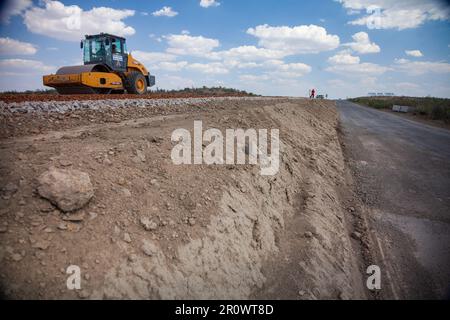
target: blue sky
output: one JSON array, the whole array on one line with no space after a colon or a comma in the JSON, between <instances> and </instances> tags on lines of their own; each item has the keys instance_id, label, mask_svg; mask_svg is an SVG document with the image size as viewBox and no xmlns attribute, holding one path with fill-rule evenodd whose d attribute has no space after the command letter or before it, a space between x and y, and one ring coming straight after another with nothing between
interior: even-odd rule
<instances>
[{"instance_id":1,"label":"blue sky","mask_svg":"<svg viewBox=\"0 0 450 320\"><path fill-rule=\"evenodd\" d=\"M221 86L233 87L267 95L306 96L311 88L335 98L365 95L369 92L391 92L405 95L450 97L450 7L447 1L431 0L331 0L313 1L279 0L275 1L199 0L160 1L156 0L126 1L113 0L97 1L8 0L3 2L0 23L0 91L42 88L41 75L55 72L59 66L81 64L79 41L86 34L105 32L126 36L129 49L135 57L145 64L156 77L158 87L172 89L195 86Z\"/></svg>"}]
</instances>

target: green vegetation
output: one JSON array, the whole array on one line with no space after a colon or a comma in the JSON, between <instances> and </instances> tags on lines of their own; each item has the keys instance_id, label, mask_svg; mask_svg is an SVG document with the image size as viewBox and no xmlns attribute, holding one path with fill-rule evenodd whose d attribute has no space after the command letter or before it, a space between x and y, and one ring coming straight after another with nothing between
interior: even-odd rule
<instances>
[{"instance_id":1,"label":"green vegetation","mask_svg":"<svg viewBox=\"0 0 450 320\"><path fill-rule=\"evenodd\" d=\"M171 93L169 94L178 93L182 93L198 95L203 95L207 96L212 95L221 95L225 94L230 95L253 96L256 94L246 92L246 91L223 87L208 87L204 86L200 88L187 88L175 90L167 90L158 88L151 92L162 93Z\"/></svg>"},{"instance_id":2,"label":"green vegetation","mask_svg":"<svg viewBox=\"0 0 450 320\"><path fill-rule=\"evenodd\" d=\"M377 109L392 109L392 105L397 105L410 106L415 108L414 114L422 115L434 120L442 120L448 123L450 122L450 99L429 97L358 97L359 98L348 99L353 102Z\"/></svg>"}]
</instances>

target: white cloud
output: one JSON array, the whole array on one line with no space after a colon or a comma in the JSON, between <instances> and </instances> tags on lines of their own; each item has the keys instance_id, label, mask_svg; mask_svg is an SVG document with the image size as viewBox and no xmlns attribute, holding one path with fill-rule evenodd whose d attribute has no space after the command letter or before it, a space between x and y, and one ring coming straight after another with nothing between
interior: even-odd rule
<instances>
[{"instance_id":1,"label":"white cloud","mask_svg":"<svg viewBox=\"0 0 450 320\"><path fill-rule=\"evenodd\" d=\"M7 37L5 38L0 38L0 54L5 55L34 55L37 51L37 50L36 46L30 43L20 41Z\"/></svg>"},{"instance_id":2,"label":"white cloud","mask_svg":"<svg viewBox=\"0 0 450 320\"><path fill-rule=\"evenodd\" d=\"M423 57L423 55L420 50L407 50L405 51L406 55L414 57Z\"/></svg>"},{"instance_id":3,"label":"white cloud","mask_svg":"<svg viewBox=\"0 0 450 320\"><path fill-rule=\"evenodd\" d=\"M187 66L187 69L198 72L206 74L228 74L229 70L221 63L217 62L212 62L214 63L203 63L205 64L199 63L194 63Z\"/></svg>"},{"instance_id":4,"label":"white cloud","mask_svg":"<svg viewBox=\"0 0 450 320\"><path fill-rule=\"evenodd\" d=\"M0 16L0 22L4 24L10 23L9 22L11 17L14 16L22 14L24 11L32 5L32 1L30 0L2 0L3 4L1 5Z\"/></svg>"},{"instance_id":5,"label":"white cloud","mask_svg":"<svg viewBox=\"0 0 450 320\"><path fill-rule=\"evenodd\" d=\"M329 58L328 57L328 62L332 64L359 64L360 62L360 58L356 56L353 56L349 53L345 51L342 51L333 56Z\"/></svg>"},{"instance_id":6,"label":"white cloud","mask_svg":"<svg viewBox=\"0 0 450 320\"><path fill-rule=\"evenodd\" d=\"M366 15L350 22L350 24L357 25L365 25L369 28L382 29L390 29L394 28L400 30L418 27L427 21L448 20L450 16L450 8L446 1L438 0L429 0L425 1L421 0L335 0L341 3L346 9L353 10L366 10Z\"/></svg>"},{"instance_id":7,"label":"white cloud","mask_svg":"<svg viewBox=\"0 0 450 320\"><path fill-rule=\"evenodd\" d=\"M291 27L286 26L274 27L267 25L260 25L254 28L248 28L247 33L256 37L259 39L259 45L265 48L285 52L286 54L317 53L323 51L332 50L338 47L340 42L337 35L328 34L325 28L314 25L306 25Z\"/></svg>"},{"instance_id":8,"label":"white cloud","mask_svg":"<svg viewBox=\"0 0 450 320\"><path fill-rule=\"evenodd\" d=\"M365 77L361 79L364 79L382 74L387 71L391 70L391 68L372 63L360 63L360 58L355 56L350 55L347 51L343 51L329 58L328 61L331 65L325 69L326 71L351 77Z\"/></svg>"},{"instance_id":9,"label":"white cloud","mask_svg":"<svg viewBox=\"0 0 450 320\"><path fill-rule=\"evenodd\" d=\"M311 72L312 68L308 65L303 63L285 63L280 60L272 60L264 63L260 66L266 68L263 74L256 75L254 74L245 74L239 76L239 80L242 82L255 84L261 81L268 82L273 84L290 83L292 80L297 79Z\"/></svg>"},{"instance_id":10,"label":"white cloud","mask_svg":"<svg viewBox=\"0 0 450 320\"><path fill-rule=\"evenodd\" d=\"M380 75L384 73L390 69L390 68L382 66L372 63L361 63L357 64L342 64L334 65L325 69L327 71L348 76L359 76L376 75Z\"/></svg>"},{"instance_id":11,"label":"white cloud","mask_svg":"<svg viewBox=\"0 0 450 320\"><path fill-rule=\"evenodd\" d=\"M244 62L237 60L226 60L223 62L227 67L231 68L246 69L257 68L262 67L262 64L261 63L251 62Z\"/></svg>"},{"instance_id":12,"label":"white cloud","mask_svg":"<svg viewBox=\"0 0 450 320\"><path fill-rule=\"evenodd\" d=\"M23 71L24 73L43 72L53 72L55 69L55 67L46 65L42 62L37 60L17 59L4 59L0 61L0 68L4 71Z\"/></svg>"},{"instance_id":13,"label":"white cloud","mask_svg":"<svg viewBox=\"0 0 450 320\"><path fill-rule=\"evenodd\" d=\"M410 61L406 59L397 59L395 65L397 69L410 75L420 75L428 73L432 73L441 74L450 73L450 64L445 62L441 62L419 61Z\"/></svg>"},{"instance_id":14,"label":"white cloud","mask_svg":"<svg viewBox=\"0 0 450 320\"><path fill-rule=\"evenodd\" d=\"M370 42L369 35L365 32L358 32L352 36L354 42L348 43L343 45L349 47L353 50L361 54L373 53L377 53L380 52L380 47L376 44L374 42Z\"/></svg>"},{"instance_id":15,"label":"white cloud","mask_svg":"<svg viewBox=\"0 0 450 320\"><path fill-rule=\"evenodd\" d=\"M206 38L202 36L193 36L186 34L182 34L180 35L169 35L164 37L167 41L169 45L167 52L178 55L189 55L203 57L209 55L213 49L217 48L220 44L218 40L214 39Z\"/></svg>"},{"instance_id":16,"label":"white cloud","mask_svg":"<svg viewBox=\"0 0 450 320\"><path fill-rule=\"evenodd\" d=\"M177 13L179 12L174 11L171 7L165 6L163 8L159 10L152 13L152 15L158 17L162 16L169 17L174 17L179 14Z\"/></svg>"},{"instance_id":17,"label":"white cloud","mask_svg":"<svg viewBox=\"0 0 450 320\"><path fill-rule=\"evenodd\" d=\"M205 8L219 6L220 4L220 2L218 2L215 0L201 0L200 2L200 6Z\"/></svg>"},{"instance_id":18,"label":"white cloud","mask_svg":"<svg viewBox=\"0 0 450 320\"><path fill-rule=\"evenodd\" d=\"M240 81L243 82L253 83L261 81L266 81L270 80L270 77L267 75L265 74L261 75L243 74L245 75L240 75L239 78Z\"/></svg>"},{"instance_id":19,"label":"white cloud","mask_svg":"<svg viewBox=\"0 0 450 320\"><path fill-rule=\"evenodd\" d=\"M224 51L217 52L211 57L213 58L232 59L244 61L259 61L264 60L277 59L285 57L287 53L277 50L273 50L264 48L260 48L253 46L241 46L237 47Z\"/></svg>"},{"instance_id":20,"label":"white cloud","mask_svg":"<svg viewBox=\"0 0 450 320\"><path fill-rule=\"evenodd\" d=\"M188 62L184 61L179 61L181 62L161 62L153 66L153 70L162 70L172 72L176 72L180 71L186 67L187 65L188 67Z\"/></svg>"},{"instance_id":21,"label":"white cloud","mask_svg":"<svg viewBox=\"0 0 450 320\"><path fill-rule=\"evenodd\" d=\"M163 52L151 52L141 51L137 50L132 53L133 57L145 65L152 73L152 70L162 70L171 72L175 72L180 71L187 66L188 63L186 61L182 61L176 62L177 56L175 55Z\"/></svg>"},{"instance_id":22,"label":"white cloud","mask_svg":"<svg viewBox=\"0 0 450 320\"><path fill-rule=\"evenodd\" d=\"M356 15L361 13L361 12L360 10L348 9L347 12L348 15Z\"/></svg>"},{"instance_id":23,"label":"white cloud","mask_svg":"<svg viewBox=\"0 0 450 320\"><path fill-rule=\"evenodd\" d=\"M303 63L287 63L289 64L285 64L279 65L273 73L276 76L280 78L296 78L301 77L311 72L312 68L310 66Z\"/></svg>"},{"instance_id":24,"label":"white cloud","mask_svg":"<svg viewBox=\"0 0 450 320\"><path fill-rule=\"evenodd\" d=\"M83 38L87 34L96 34L102 32L114 34L120 36L126 36L133 35L136 31L131 27L126 25L122 20L134 15L134 10L122 10L105 7L95 7L88 11L85 11L76 5L65 6L64 4L58 1L44 0L45 7L33 7L27 10L24 14L24 22L27 28L30 32L47 36L61 40L74 41L78 41Z\"/></svg>"},{"instance_id":25,"label":"white cloud","mask_svg":"<svg viewBox=\"0 0 450 320\"><path fill-rule=\"evenodd\" d=\"M138 60L143 63L148 63L167 62L176 60L176 56L174 55L162 52L150 52L135 50L137 51L133 51L132 55Z\"/></svg>"}]
</instances>

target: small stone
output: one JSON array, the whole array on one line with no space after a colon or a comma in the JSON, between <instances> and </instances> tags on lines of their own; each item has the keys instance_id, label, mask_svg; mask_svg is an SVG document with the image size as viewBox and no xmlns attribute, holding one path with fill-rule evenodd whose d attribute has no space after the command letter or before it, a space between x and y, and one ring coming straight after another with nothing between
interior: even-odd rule
<instances>
[{"instance_id":1,"label":"small stone","mask_svg":"<svg viewBox=\"0 0 450 320\"><path fill-rule=\"evenodd\" d=\"M62 219L65 221L76 222L80 222L84 220L85 214L84 212L79 212L72 214L64 215Z\"/></svg>"},{"instance_id":2,"label":"small stone","mask_svg":"<svg viewBox=\"0 0 450 320\"><path fill-rule=\"evenodd\" d=\"M50 245L51 244L50 241L44 240L38 240L31 246L34 248L36 248L42 250L46 250Z\"/></svg>"},{"instance_id":3,"label":"small stone","mask_svg":"<svg viewBox=\"0 0 450 320\"><path fill-rule=\"evenodd\" d=\"M157 252L157 248L155 244L147 240L144 240L142 245L141 248L146 255L148 256L152 256L156 254Z\"/></svg>"},{"instance_id":4,"label":"small stone","mask_svg":"<svg viewBox=\"0 0 450 320\"><path fill-rule=\"evenodd\" d=\"M152 220L147 217L141 217L140 222L147 231L153 231L157 229L158 225Z\"/></svg>"},{"instance_id":5,"label":"small stone","mask_svg":"<svg viewBox=\"0 0 450 320\"><path fill-rule=\"evenodd\" d=\"M144 162L146 162L146 157L144 153L140 150L137 149L135 152L136 153L136 157L139 161Z\"/></svg>"},{"instance_id":6,"label":"small stone","mask_svg":"<svg viewBox=\"0 0 450 320\"><path fill-rule=\"evenodd\" d=\"M0 233L6 233L8 231L8 227L5 225L1 225L0 228Z\"/></svg>"},{"instance_id":7,"label":"small stone","mask_svg":"<svg viewBox=\"0 0 450 320\"><path fill-rule=\"evenodd\" d=\"M122 192L124 196L129 197L133 196L132 195L130 190L126 188L122 188Z\"/></svg>"},{"instance_id":8,"label":"small stone","mask_svg":"<svg viewBox=\"0 0 450 320\"><path fill-rule=\"evenodd\" d=\"M304 233L304 236L307 238L312 238L313 236L312 232L308 231Z\"/></svg>"},{"instance_id":9,"label":"small stone","mask_svg":"<svg viewBox=\"0 0 450 320\"><path fill-rule=\"evenodd\" d=\"M361 239L362 236L360 232L354 231L356 232L352 232L351 236L353 236L351 237L357 240Z\"/></svg>"},{"instance_id":10,"label":"small stone","mask_svg":"<svg viewBox=\"0 0 450 320\"><path fill-rule=\"evenodd\" d=\"M130 236L129 233L124 233L123 240L128 243L132 243L130 242L132 241Z\"/></svg>"},{"instance_id":11,"label":"small stone","mask_svg":"<svg viewBox=\"0 0 450 320\"><path fill-rule=\"evenodd\" d=\"M320 295L321 295L319 288L315 287L312 289L312 294L318 299L320 299Z\"/></svg>"},{"instance_id":12,"label":"small stone","mask_svg":"<svg viewBox=\"0 0 450 320\"><path fill-rule=\"evenodd\" d=\"M128 257L128 261L131 262L135 262L139 259L138 258L136 254L130 254Z\"/></svg>"},{"instance_id":13,"label":"small stone","mask_svg":"<svg viewBox=\"0 0 450 320\"><path fill-rule=\"evenodd\" d=\"M65 169L51 168L38 177L38 192L40 196L47 199L59 207L62 211L67 212L73 211L81 208L87 204L90 201L94 194L93 186L87 173L72 169Z\"/></svg>"},{"instance_id":14,"label":"small stone","mask_svg":"<svg viewBox=\"0 0 450 320\"><path fill-rule=\"evenodd\" d=\"M304 296L306 292L303 290L301 290L298 292L299 296Z\"/></svg>"},{"instance_id":15,"label":"small stone","mask_svg":"<svg viewBox=\"0 0 450 320\"><path fill-rule=\"evenodd\" d=\"M22 258L23 258L21 254L17 253L15 253L11 255L12 260L17 262L22 260Z\"/></svg>"},{"instance_id":16,"label":"small stone","mask_svg":"<svg viewBox=\"0 0 450 320\"><path fill-rule=\"evenodd\" d=\"M352 206L348 208L348 211L353 213L355 210L356 209Z\"/></svg>"},{"instance_id":17,"label":"small stone","mask_svg":"<svg viewBox=\"0 0 450 320\"><path fill-rule=\"evenodd\" d=\"M126 180L122 177L120 177L117 182L117 184L121 185L122 186L126 184Z\"/></svg>"},{"instance_id":18,"label":"small stone","mask_svg":"<svg viewBox=\"0 0 450 320\"><path fill-rule=\"evenodd\" d=\"M190 226L194 226L196 223L196 222L195 218L190 218L189 217L188 222Z\"/></svg>"},{"instance_id":19,"label":"small stone","mask_svg":"<svg viewBox=\"0 0 450 320\"><path fill-rule=\"evenodd\" d=\"M98 216L97 213L93 212L89 212L89 220L93 220L94 219Z\"/></svg>"},{"instance_id":20,"label":"small stone","mask_svg":"<svg viewBox=\"0 0 450 320\"><path fill-rule=\"evenodd\" d=\"M72 164L73 163L68 160L61 159L60 158L59 163L62 167L68 167L72 165Z\"/></svg>"}]
</instances>

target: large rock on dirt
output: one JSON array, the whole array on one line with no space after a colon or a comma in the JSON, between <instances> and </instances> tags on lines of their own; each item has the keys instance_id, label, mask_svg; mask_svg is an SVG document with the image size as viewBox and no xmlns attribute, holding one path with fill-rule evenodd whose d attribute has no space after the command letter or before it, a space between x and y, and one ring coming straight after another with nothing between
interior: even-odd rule
<instances>
[{"instance_id":1,"label":"large rock on dirt","mask_svg":"<svg viewBox=\"0 0 450 320\"><path fill-rule=\"evenodd\" d=\"M79 209L86 205L94 195L94 191L88 174L87 173L72 169L65 169L51 168L38 177L38 192L42 197L47 199L63 211L68 212Z\"/></svg>"}]
</instances>

